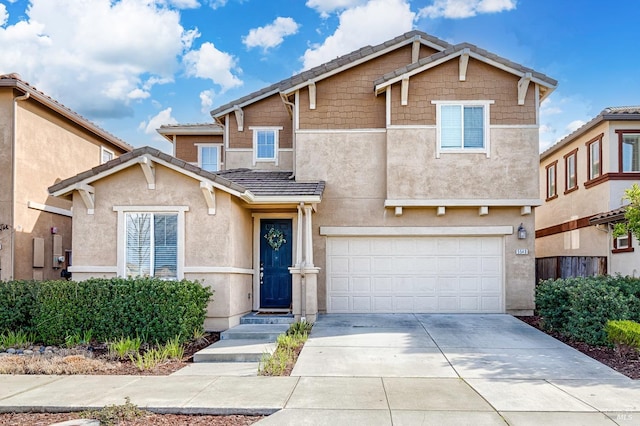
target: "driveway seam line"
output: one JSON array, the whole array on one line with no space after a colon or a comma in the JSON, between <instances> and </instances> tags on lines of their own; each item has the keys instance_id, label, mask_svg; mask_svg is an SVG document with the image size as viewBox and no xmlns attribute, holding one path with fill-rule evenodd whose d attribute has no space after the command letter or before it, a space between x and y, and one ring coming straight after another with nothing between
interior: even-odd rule
<instances>
[{"instance_id":1,"label":"driveway seam line","mask_svg":"<svg viewBox=\"0 0 640 426\"><path fill-rule=\"evenodd\" d=\"M412 314L417 321L422 327L429 337L434 343L436 347L440 352L457 376L457 377L462 379L462 377L455 367L453 365L442 349L437 342L429 332L426 327L424 323L418 318L416 314Z\"/></svg>"}]
</instances>

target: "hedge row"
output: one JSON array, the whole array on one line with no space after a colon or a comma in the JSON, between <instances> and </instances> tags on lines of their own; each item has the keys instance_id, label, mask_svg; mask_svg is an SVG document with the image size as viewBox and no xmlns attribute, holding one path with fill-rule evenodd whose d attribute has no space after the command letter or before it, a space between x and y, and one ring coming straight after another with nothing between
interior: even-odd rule
<instances>
[{"instance_id":1,"label":"hedge row","mask_svg":"<svg viewBox=\"0 0 640 426\"><path fill-rule=\"evenodd\" d=\"M183 341L193 335L194 329L201 329L205 319L207 304L213 293L210 289L192 281L167 281L150 278L126 279L115 278L111 279L92 279L78 282L70 281L18 281L0 282L0 332L21 330L33 333L46 344L62 344L67 336L79 335L90 330L93 337L100 341L109 341L124 336L139 337L146 341L163 343L178 335Z\"/></svg>"},{"instance_id":2,"label":"hedge row","mask_svg":"<svg viewBox=\"0 0 640 426\"><path fill-rule=\"evenodd\" d=\"M605 327L608 320L640 320L640 279L630 277L612 276L599 276L597 277L584 277L542 281L536 288L536 307L538 314L542 317L544 325L547 329L556 331L580 341L592 344L607 344L607 336Z\"/></svg>"}]
</instances>

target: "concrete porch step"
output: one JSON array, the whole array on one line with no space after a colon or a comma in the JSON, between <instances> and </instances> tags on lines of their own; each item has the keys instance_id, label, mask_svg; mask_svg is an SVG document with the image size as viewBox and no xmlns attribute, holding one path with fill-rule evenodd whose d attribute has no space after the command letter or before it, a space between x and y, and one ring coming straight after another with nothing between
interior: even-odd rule
<instances>
[{"instance_id":1,"label":"concrete porch step","mask_svg":"<svg viewBox=\"0 0 640 426\"><path fill-rule=\"evenodd\" d=\"M292 314L284 313L264 313L252 312L240 318L240 324L291 324L294 322L294 318Z\"/></svg>"},{"instance_id":2,"label":"concrete porch step","mask_svg":"<svg viewBox=\"0 0 640 426\"><path fill-rule=\"evenodd\" d=\"M219 340L206 348L195 353L193 357L194 363L217 362L260 362L263 356L273 354L277 346L274 339L233 339L229 340Z\"/></svg>"},{"instance_id":3,"label":"concrete porch step","mask_svg":"<svg viewBox=\"0 0 640 426\"><path fill-rule=\"evenodd\" d=\"M249 340L253 339L260 340L269 340L273 342L276 342L277 337L281 334L285 333L289 328L289 324L241 324L225 331L220 334L220 340L227 340L234 339Z\"/></svg>"}]
</instances>

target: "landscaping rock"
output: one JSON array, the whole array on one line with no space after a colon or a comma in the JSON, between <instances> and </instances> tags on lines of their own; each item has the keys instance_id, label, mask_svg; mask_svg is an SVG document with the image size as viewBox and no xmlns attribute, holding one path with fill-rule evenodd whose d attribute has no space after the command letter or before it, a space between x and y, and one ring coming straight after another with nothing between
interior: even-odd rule
<instances>
[{"instance_id":1,"label":"landscaping rock","mask_svg":"<svg viewBox=\"0 0 640 426\"><path fill-rule=\"evenodd\" d=\"M11 354L16 354L17 350L16 352L16 349L12 348L10 348L6 350L6 353Z\"/></svg>"}]
</instances>

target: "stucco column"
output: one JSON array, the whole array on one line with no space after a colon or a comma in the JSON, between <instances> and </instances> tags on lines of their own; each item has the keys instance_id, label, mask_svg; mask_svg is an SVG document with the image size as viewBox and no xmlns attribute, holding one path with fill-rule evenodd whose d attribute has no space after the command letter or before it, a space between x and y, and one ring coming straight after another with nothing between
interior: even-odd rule
<instances>
[{"instance_id":1,"label":"stucco column","mask_svg":"<svg viewBox=\"0 0 640 426\"><path fill-rule=\"evenodd\" d=\"M302 203L297 206L297 215L298 213L297 222L296 249L296 258L294 264L296 268L300 268L302 264L303 260L303 205Z\"/></svg>"},{"instance_id":2,"label":"stucco column","mask_svg":"<svg viewBox=\"0 0 640 426\"><path fill-rule=\"evenodd\" d=\"M320 268L314 267L313 258L312 213L312 207L301 203L298 207L298 232L297 239L298 245L296 251L296 265L289 269L292 276L292 308L295 320L298 321L304 320L312 323L316 320L318 311L317 294L317 276Z\"/></svg>"},{"instance_id":3,"label":"stucco column","mask_svg":"<svg viewBox=\"0 0 640 426\"><path fill-rule=\"evenodd\" d=\"M305 233L304 237L305 242L304 263L304 267L313 267L314 264L313 259L313 251L312 228L312 208L309 204L304 206L305 220Z\"/></svg>"}]
</instances>

